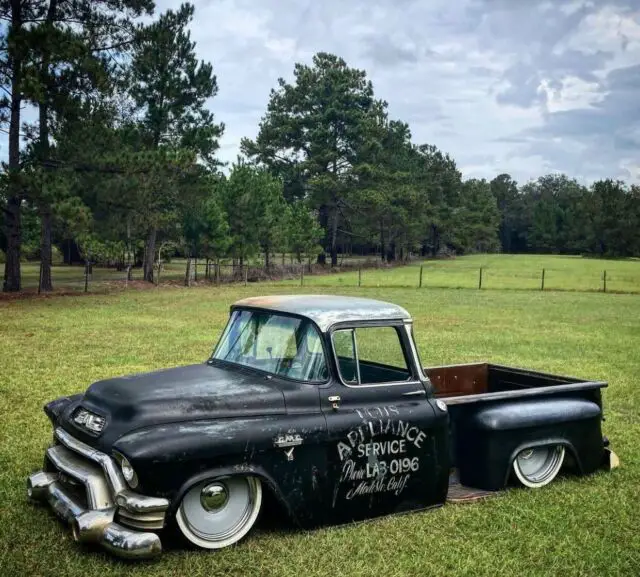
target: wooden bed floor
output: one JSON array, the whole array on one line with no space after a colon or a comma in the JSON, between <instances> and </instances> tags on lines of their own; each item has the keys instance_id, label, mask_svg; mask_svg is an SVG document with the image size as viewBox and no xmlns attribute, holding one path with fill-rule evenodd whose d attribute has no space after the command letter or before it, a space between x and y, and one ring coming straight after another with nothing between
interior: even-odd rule
<instances>
[{"instance_id":1,"label":"wooden bed floor","mask_svg":"<svg viewBox=\"0 0 640 577\"><path fill-rule=\"evenodd\" d=\"M499 495L500 491L488 491L476 488L466 486L461 484L459 479L457 470L453 469L450 474L449 479L449 486L447 498L447 503L466 503L473 502Z\"/></svg>"}]
</instances>

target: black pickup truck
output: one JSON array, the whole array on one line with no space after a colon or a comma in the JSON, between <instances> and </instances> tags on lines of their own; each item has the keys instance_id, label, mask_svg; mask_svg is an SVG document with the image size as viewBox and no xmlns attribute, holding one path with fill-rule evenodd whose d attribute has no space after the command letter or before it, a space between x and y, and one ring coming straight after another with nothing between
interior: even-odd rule
<instances>
[{"instance_id":1,"label":"black pickup truck","mask_svg":"<svg viewBox=\"0 0 640 577\"><path fill-rule=\"evenodd\" d=\"M119 557L148 558L161 553L160 530L173 525L191 545L216 550L238 542L252 529L265 499L270 499L301 527L340 523L441 505L446 502L451 469L457 468L461 484L495 492L512 482L536 489L552 481L563 466L583 475L612 466L615 458L600 430L603 419L601 390L606 384L483 363L423 368L416 351L410 314L400 306L370 299L333 296L298 295L249 298L232 305L230 319L210 359L203 363L96 382L83 394L57 399L44 407L54 429L54 442L46 451L44 468L28 477L28 494L33 500L48 502L56 513L71 524L76 541L100 544Z\"/></svg>"}]
</instances>

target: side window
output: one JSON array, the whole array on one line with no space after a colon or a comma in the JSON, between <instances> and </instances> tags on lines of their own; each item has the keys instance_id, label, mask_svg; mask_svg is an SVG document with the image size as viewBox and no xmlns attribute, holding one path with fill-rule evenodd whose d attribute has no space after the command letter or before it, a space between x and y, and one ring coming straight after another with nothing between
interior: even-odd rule
<instances>
[{"instance_id":1,"label":"side window","mask_svg":"<svg viewBox=\"0 0 640 577\"><path fill-rule=\"evenodd\" d=\"M335 331L333 335L333 342L339 370L342 378L345 383L350 383L357 384L358 382L354 344L353 329Z\"/></svg>"},{"instance_id":2,"label":"side window","mask_svg":"<svg viewBox=\"0 0 640 577\"><path fill-rule=\"evenodd\" d=\"M411 376L398 331L396 327L360 327L356 329L338 330L333 335L333 341L341 377L346 384L378 384L410 380Z\"/></svg>"},{"instance_id":3,"label":"side window","mask_svg":"<svg viewBox=\"0 0 640 577\"><path fill-rule=\"evenodd\" d=\"M361 383L369 384L410 380L410 375L399 334L395 327L385 326L387 327L361 327L356 329L356 337L357 355L360 369Z\"/></svg>"}]
</instances>

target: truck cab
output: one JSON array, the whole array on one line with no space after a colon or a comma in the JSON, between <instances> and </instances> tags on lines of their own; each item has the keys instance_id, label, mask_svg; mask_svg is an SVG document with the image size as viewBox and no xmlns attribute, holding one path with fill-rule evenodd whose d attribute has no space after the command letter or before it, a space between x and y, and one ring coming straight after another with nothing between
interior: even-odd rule
<instances>
[{"instance_id":1,"label":"truck cab","mask_svg":"<svg viewBox=\"0 0 640 577\"><path fill-rule=\"evenodd\" d=\"M423 368L415 345L411 315L401 306L371 299L323 295L281 295L243 299L231 307L230 318L210 358L203 363L101 381L91 385L85 393L53 401L44 407L54 429L54 444L46 450L44 469L28 477L28 494L33 500L47 502L59 516L71 524L75 540L98 543L121 557L148 558L161 553L161 531L172 524L191 546L217 550L238 542L251 531L266 499L274 502L296 524L304 526L339 523L438 506L446 502L451 470L456 469L463 484L494 492L513 482L535 489L550 483L564 466L586 475L611 462L601 430L603 383L483 363Z\"/></svg>"}]
</instances>

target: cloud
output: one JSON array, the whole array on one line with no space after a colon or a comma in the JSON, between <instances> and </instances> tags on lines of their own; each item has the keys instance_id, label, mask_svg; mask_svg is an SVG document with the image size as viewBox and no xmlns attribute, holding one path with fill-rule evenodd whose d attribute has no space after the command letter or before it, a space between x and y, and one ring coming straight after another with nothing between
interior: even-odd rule
<instances>
[{"instance_id":1,"label":"cloud","mask_svg":"<svg viewBox=\"0 0 640 577\"><path fill-rule=\"evenodd\" d=\"M637 0L328 0L279 0L273 3L256 0L193 0L196 11L191 33L200 58L213 63L220 90L209 106L226 126L219 156L226 161L235 160L242 136L254 137L278 77L292 80L294 62L310 62L314 53L327 50L344 58L349 65L367 70L377 96L388 101L391 116L409 122L415 143L431 143L453 155L465 177L491 177L506 171L522 182L554 169L583 180L620 176L639 181L640 115L640 8ZM180 5L178 0L158 0L158 11Z\"/></svg>"},{"instance_id":2,"label":"cloud","mask_svg":"<svg viewBox=\"0 0 640 577\"><path fill-rule=\"evenodd\" d=\"M589 178L595 178L603 171L608 171L609 176L634 180L638 179L637 162L633 162L633 157L639 160L640 140L640 100L636 97L640 92L640 64L610 71L602 83L602 91L596 101L585 100L581 106L559 110L548 114L544 125L525 131L522 135L525 149L532 153L543 151L549 142L559 142L563 144L552 153L558 162L566 162L569 158L578 163L579 173Z\"/></svg>"},{"instance_id":3,"label":"cloud","mask_svg":"<svg viewBox=\"0 0 640 577\"><path fill-rule=\"evenodd\" d=\"M380 67L391 67L401 65L404 63L415 65L419 57L419 50L414 44L404 45L390 37L380 36L372 34L364 40L366 45L365 52L371 60L377 62Z\"/></svg>"}]
</instances>

